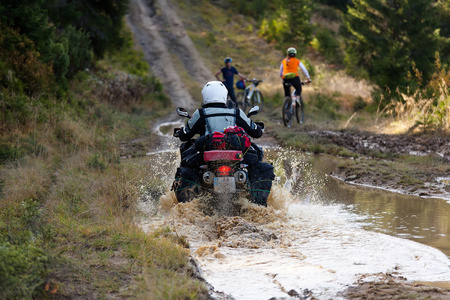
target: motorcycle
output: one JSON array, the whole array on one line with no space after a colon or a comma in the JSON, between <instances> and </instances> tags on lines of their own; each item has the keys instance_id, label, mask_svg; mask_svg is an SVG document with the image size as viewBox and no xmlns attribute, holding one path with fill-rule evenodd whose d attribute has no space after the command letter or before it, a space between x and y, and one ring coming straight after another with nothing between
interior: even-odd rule
<instances>
[{"instance_id":1,"label":"motorcycle","mask_svg":"<svg viewBox=\"0 0 450 300\"><path fill-rule=\"evenodd\" d=\"M200 181L199 188L199 193L205 193L212 195L213 203L216 209L226 213L233 213L233 206L239 197L248 197L250 190L250 186L248 165L243 162L245 153L241 150L227 149L229 147L215 147L213 142L211 147L201 153L195 153L202 155L204 164L200 165L197 171L197 174ZM183 108L178 107L177 114L182 117L191 118L190 114ZM259 106L254 106L247 114L248 117L255 115L259 112ZM182 128L174 128L173 137L179 137L179 132ZM252 143L252 149L256 148L260 151L261 155L260 159L262 160L262 151L259 147ZM264 130L264 122L254 122L258 125Z\"/></svg>"}]
</instances>

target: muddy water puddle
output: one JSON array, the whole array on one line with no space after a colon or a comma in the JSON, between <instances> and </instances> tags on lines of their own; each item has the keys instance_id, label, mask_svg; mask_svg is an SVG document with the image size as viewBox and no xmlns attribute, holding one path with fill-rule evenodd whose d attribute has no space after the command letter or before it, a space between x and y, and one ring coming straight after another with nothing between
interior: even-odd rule
<instances>
[{"instance_id":1,"label":"muddy water puddle","mask_svg":"<svg viewBox=\"0 0 450 300\"><path fill-rule=\"evenodd\" d=\"M268 208L258 207L241 198L242 210L240 216L228 217L205 214L205 199L197 199L191 203L175 205L174 193L167 191L178 163L176 152L161 158L161 153L149 156L152 162L164 164L154 172L156 176L167 181L165 194L158 201L159 212L154 213L142 223L146 231L158 226L169 226L179 234L186 236L189 242L192 256L198 261L203 276L213 287L212 295L226 300L226 294L236 299L268 299L272 297L287 299L309 298L326 299L340 299L339 293L355 282L364 274L388 273L401 275L412 281L437 282L450 282L449 258L442 252L448 254L448 212L450 204L443 200L409 197L371 189L349 186L327 176L337 162L335 158L324 156L313 156L267 148L266 158L274 164L278 181L274 186ZM146 204L151 205L156 203L149 194Z\"/></svg>"},{"instance_id":2,"label":"muddy water puddle","mask_svg":"<svg viewBox=\"0 0 450 300\"><path fill-rule=\"evenodd\" d=\"M320 199L326 203L342 205L344 209L359 216L357 222L364 229L384 233L401 238L412 240L439 249L450 257L450 201L441 199L428 198L406 195L347 184L325 175L332 171L338 163L338 159L326 156L316 156L311 160L317 175L323 179L324 183L321 187L320 194Z\"/></svg>"}]
</instances>

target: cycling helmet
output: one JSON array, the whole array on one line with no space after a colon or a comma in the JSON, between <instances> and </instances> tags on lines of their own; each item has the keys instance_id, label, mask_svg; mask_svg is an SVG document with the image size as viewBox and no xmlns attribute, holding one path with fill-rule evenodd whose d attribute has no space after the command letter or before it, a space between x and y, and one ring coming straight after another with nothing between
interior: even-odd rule
<instances>
[{"instance_id":1,"label":"cycling helmet","mask_svg":"<svg viewBox=\"0 0 450 300\"><path fill-rule=\"evenodd\" d=\"M287 52L288 56L292 57L296 55L297 54L297 50L295 48L291 47L289 48L288 48L286 52Z\"/></svg>"},{"instance_id":2,"label":"cycling helmet","mask_svg":"<svg viewBox=\"0 0 450 300\"><path fill-rule=\"evenodd\" d=\"M213 103L221 103L226 104L227 100L228 91L222 82L218 81L211 81L206 84L202 90L203 101L203 105L205 105Z\"/></svg>"},{"instance_id":3,"label":"cycling helmet","mask_svg":"<svg viewBox=\"0 0 450 300\"><path fill-rule=\"evenodd\" d=\"M225 63L232 62L232 58L230 57L228 57L224 59L224 61Z\"/></svg>"}]
</instances>

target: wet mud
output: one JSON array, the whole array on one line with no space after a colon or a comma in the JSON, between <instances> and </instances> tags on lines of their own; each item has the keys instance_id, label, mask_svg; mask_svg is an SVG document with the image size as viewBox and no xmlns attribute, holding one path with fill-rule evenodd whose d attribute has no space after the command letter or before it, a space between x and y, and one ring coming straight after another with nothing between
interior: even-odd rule
<instances>
[{"instance_id":1,"label":"wet mud","mask_svg":"<svg viewBox=\"0 0 450 300\"><path fill-rule=\"evenodd\" d=\"M402 299L427 299L431 300L444 299L450 299L450 291L439 287L433 287L415 283L409 283L404 277L393 274L387 274L382 273L374 275L361 275L355 286L350 287L339 295L346 298L344 299L365 300L379 300Z\"/></svg>"},{"instance_id":2,"label":"wet mud","mask_svg":"<svg viewBox=\"0 0 450 300\"><path fill-rule=\"evenodd\" d=\"M432 155L440 157L450 162L450 137L446 136L425 136L403 135L371 134L373 133L355 132L345 131L341 132L337 131L325 130L323 131L313 131L305 132L312 137L319 137L324 139L328 142L341 146L360 154L367 155L376 151L381 153L419 155L419 156Z\"/></svg>"},{"instance_id":3,"label":"wet mud","mask_svg":"<svg viewBox=\"0 0 450 300\"><path fill-rule=\"evenodd\" d=\"M389 299L398 295L418 297L426 296L432 299L447 299L448 291L419 285L406 280L403 275L416 279L450 278L450 274L446 270L449 266L437 266L449 260L437 250L411 242L361 230L339 219L336 208L319 205L306 205L297 203L294 196L281 186L275 185L267 208L254 205L241 198L242 212L236 216L225 216L220 213L211 214L207 206L208 198L200 198L188 203L178 204L172 191L162 196L158 204L159 216L145 221L143 227L148 231L159 226L170 226L178 235L186 238L189 243L191 254L200 271L201 277L207 281L210 289L210 296L214 299Z\"/></svg>"}]
</instances>

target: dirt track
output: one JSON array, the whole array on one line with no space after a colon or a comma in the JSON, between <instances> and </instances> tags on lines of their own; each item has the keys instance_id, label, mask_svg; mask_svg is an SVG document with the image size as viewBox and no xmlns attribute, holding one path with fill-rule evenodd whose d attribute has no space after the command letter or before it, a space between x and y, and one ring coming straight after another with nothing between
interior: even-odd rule
<instances>
[{"instance_id":1,"label":"dirt track","mask_svg":"<svg viewBox=\"0 0 450 300\"><path fill-rule=\"evenodd\" d=\"M150 65L153 72L162 82L173 104L177 106L182 106L191 110L196 107L194 100L187 90L175 66L176 58L180 60L188 73L202 86L208 81L215 78L209 69L207 69L191 40L187 34L179 17L166 0L131 0L128 14L127 21L144 52L146 59Z\"/></svg>"}]
</instances>

